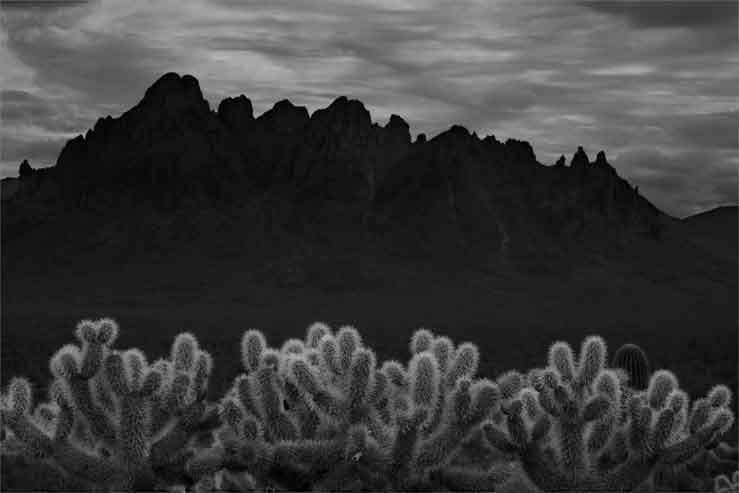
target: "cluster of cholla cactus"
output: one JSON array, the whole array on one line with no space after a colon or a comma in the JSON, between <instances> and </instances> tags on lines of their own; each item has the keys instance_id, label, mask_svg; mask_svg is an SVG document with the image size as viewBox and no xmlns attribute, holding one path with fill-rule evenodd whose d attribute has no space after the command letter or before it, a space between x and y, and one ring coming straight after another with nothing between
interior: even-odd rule
<instances>
[{"instance_id":1,"label":"cluster of cholla cactus","mask_svg":"<svg viewBox=\"0 0 739 493\"><path fill-rule=\"evenodd\" d=\"M155 489L180 480L185 474L185 462L190 459L198 439L207 440L210 429L217 425L217 409L205 403L205 393L212 364L210 355L198 348L195 337L182 333L173 344L171 358L148 364L145 355L137 349L122 351L113 350L112 345L118 334L117 324L110 318L96 321L85 320L78 324L76 335L81 345L65 345L51 359L51 370L55 378L49 387L49 400L34 407L31 384L24 378L13 378L2 398L2 424L7 433L3 442L4 453L11 451L48 464L94 489Z\"/></svg>"},{"instance_id":2,"label":"cluster of cholla cactus","mask_svg":"<svg viewBox=\"0 0 739 493\"><path fill-rule=\"evenodd\" d=\"M478 347L468 342L455 347L449 338L435 336L427 330L418 330L410 342L412 357L407 367L396 361L388 361L379 366L372 350L365 346L355 328L343 327L335 333L326 325L318 323L310 326L305 340L290 339L278 350L269 348L262 333L254 330L245 333L242 342L243 362L246 372L236 378L231 390L221 403L223 425L217 432L216 444L189 462L189 472L195 477L213 477L217 486L232 485L244 490L274 488L298 491L314 489L325 490L491 489L499 478L495 469L472 466L465 456L481 438L480 427L498 409L499 391L495 382L475 378L479 360Z\"/></svg>"},{"instance_id":3,"label":"cluster of cholla cactus","mask_svg":"<svg viewBox=\"0 0 739 493\"><path fill-rule=\"evenodd\" d=\"M381 363L352 326L335 331L320 322L309 327L305 339L289 339L279 349L268 346L265 335L254 329L244 332L241 343L243 371L218 403L207 403L206 393L212 362L191 334L178 335L168 357L149 364L141 350L113 350L119 327L110 319L80 322L76 334L80 344L64 346L51 359L52 382L48 389L49 400L34 407L31 383L20 377L11 380L1 402L2 454L18 454L46 464L97 491L141 490L204 491L322 490L583 491L654 491L655 483L671 475L696 486L736 465L736 449L718 441L734 421L728 388L720 385L692 404L673 374L662 369L645 378L646 357L639 348L626 347L613 361L621 368L608 367L606 345L600 337L586 338L577 357L569 345L559 341L550 348L547 366L523 374L512 370L493 380L476 377L481 354L473 343L458 344L422 328L410 340L411 358L407 364L392 360ZM717 489L732 487L728 477L716 480Z\"/></svg>"},{"instance_id":4,"label":"cluster of cholla cactus","mask_svg":"<svg viewBox=\"0 0 739 493\"><path fill-rule=\"evenodd\" d=\"M679 467L715 445L719 439L733 424L734 416L728 406L731 397L729 389L722 385L714 387L705 398L695 401L691 408L687 394L679 388L677 378L670 371L660 370L652 374L646 389L641 391L629 387L626 372L606 367L606 345L600 337L589 337L583 342L578 360L567 343L557 342L550 348L547 368L531 370L522 380L521 387L514 397L502 402L501 415L483 426L484 432L491 445L518 460L520 477L515 478L517 488L527 487L532 491L560 491L564 490L655 491L655 476L661 469Z\"/></svg>"}]
</instances>

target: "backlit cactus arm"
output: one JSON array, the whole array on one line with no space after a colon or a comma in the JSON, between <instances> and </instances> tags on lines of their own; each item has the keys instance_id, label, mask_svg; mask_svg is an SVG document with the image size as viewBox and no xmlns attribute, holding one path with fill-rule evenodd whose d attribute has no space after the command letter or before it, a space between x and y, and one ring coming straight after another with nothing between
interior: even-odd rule
<instances>
[{"instance_id":1,"label":"backlit cactus arm","mask_svg":"<svg viewBox=\"0 0 739 493\"><path fill-rule=\"evenodd\" d=\"M87 350L80 351L77 346L69 345L62 347L51 359L50 367L52 372L60 382L60 387L65 398L88 424L90 430L94 436L108 446L113 446L116 441L114 419L116 406L114 401L106 402L104 398L110 398L102 378L103 357L109 358L108 350L90 351L89 348L96 346L97 337L95 332L90 333L94 328L87 325L80 325L87 330L77 332ZM86 366L86 375L79 369L83 366ZM94 399L96 393L104 399ZM99 393L94 391L97 386ZM89 373L94 369L96 373Z\"/></svg>"},{"instance_id":2,"label":"backlit cactus arm","mask_svg":"<svg viewBox=\"0 0 739 493\"><path fill-rule=\"evenodd\" d=\"M35 423L30 414L33 405L31 384L24 378L13 378L8 385L7 394L3 395L2 424L12 431L17 441L21 443L26 452L32 457L40 459L51 457L54 448L52 438L40 427Z\"/></svg>"}]
</instances>

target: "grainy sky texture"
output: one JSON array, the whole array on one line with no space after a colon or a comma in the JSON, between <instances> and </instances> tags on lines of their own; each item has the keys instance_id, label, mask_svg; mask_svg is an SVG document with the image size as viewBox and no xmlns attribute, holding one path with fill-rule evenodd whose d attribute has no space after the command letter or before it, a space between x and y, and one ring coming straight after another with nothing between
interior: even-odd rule
<instances>
[{"instance_id":1,"label":"grainy sky texture","mask_svg":"<svg viewBox=\"0 0 739 493\"><path fill-rule=\"evenodd\" d=\"M523 1L309 0L94 0L85 2L2 0L0 39L0 176L15 175L21 159L28 158L34 167L53 164L65 141L91 127L99 116L118 115L139 101L147 87L168 70L196 75L213 108L223 97L247 94L259 114L284 97L313 111L342 94L362 100L379 123L384 124L391 113L399 113L410 123L412 133L433 136L458 122L477 134L530 140L540 162L551 165L561 153L569 158L579 144L592 156L602 148L620 174L639 186L643 194L668 213L679 216L738 201L737 84L739 74L737 1L597 1L557 0Z\"/></svg>"}]
</instances>

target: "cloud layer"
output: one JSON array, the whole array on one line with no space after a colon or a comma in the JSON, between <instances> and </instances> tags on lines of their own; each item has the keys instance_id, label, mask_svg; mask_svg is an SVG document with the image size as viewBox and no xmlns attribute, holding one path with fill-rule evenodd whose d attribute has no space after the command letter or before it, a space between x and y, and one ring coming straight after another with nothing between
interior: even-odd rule
<instances>
[{"instance_id":1,"label":"cloud layer","mask_svg":"<svg viewBox=\"0 0 739 493\"><path fill-rule=\"evenodd\" d=\"M737 200L737 7L735 2L666 2L596 1L525 2L376 0L301 2L282 0L192 0L53 2L3 1L0 40L0 176L15 175L19 161L27 157L34 166L53 164L64 140L88 129L98 116L117 115L137 102L151 83L165 71L195 74L213 107L222 97L244 93L252 99L257 114L284 97L315 110L342 94L363 100L377 121L384 123L392 112L409 120L412 132L433 135L458 122L482 134L530 140L541 162L548 164L582 144L591 155L603 148L620 174L640 186L640 191L662 209L679 216Z\"/></svg>"}]
</instances>

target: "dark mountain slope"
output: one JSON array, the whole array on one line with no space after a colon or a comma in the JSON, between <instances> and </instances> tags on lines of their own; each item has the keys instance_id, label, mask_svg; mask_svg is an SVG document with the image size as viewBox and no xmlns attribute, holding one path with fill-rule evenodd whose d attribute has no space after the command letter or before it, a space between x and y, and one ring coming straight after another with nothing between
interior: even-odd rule
<instances>
[{"instance_id":1,"label":"dark mountain slope","mask_svg":"<svg viewBox=\"0 0 739 493\"><path fill-rule=\"evenodd\" d=\"M685 218L681 221L678 229L685 240L699 246L707 255L721 258L728 262L733 263L735 273L738 259L739 215L737 206L723 206Z\"/></svg>"},{"instance_id":2,"label":"dark mountain slope","mask_svg":"<svg viewBox=\"0 0 739 493\"><path fill-rule=\"evenodd\" d=\"M616 256L634 242L656 241L673 220L644 200L607 162L602 152L592 164L580 147L568 167L562 159L555 167L539 164L530 143L512 140L501 143L491 136L481 139L458 125L432 139L411 142L408 125L395 114L384 127L373 122L363 103L343 97L309 115L306 109L284 100L257 118L247 97L227 98L212 112L194 76L164 75L147 90L141 102L118 118L102 118L85 134L69 141L62 150L55 167L23 173L21 178L3 181L3 234L9 254L42 248L32 237L64 233L64 245L77 250L80 235L107 248L129 249L139 235L151 239L149 247L174 254L190 245L205 255L213 244L265 237L317 240L364 251L389 249L404 256L471 257L506 262L519 257L563 258L582 251ZM146 245L135 254L147 256ZM214 222L222 225L213 232Z\"/></svg>"}]
</instances>

